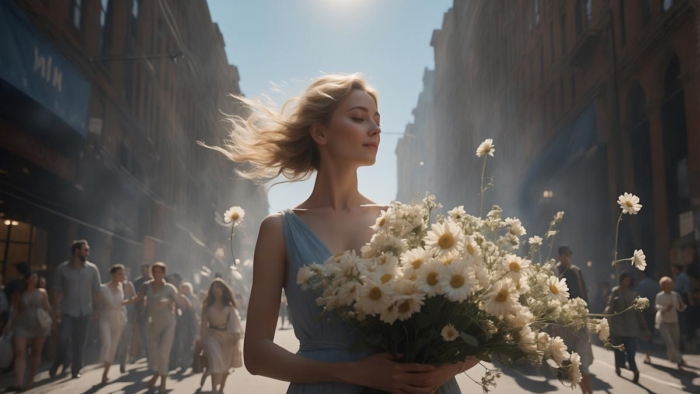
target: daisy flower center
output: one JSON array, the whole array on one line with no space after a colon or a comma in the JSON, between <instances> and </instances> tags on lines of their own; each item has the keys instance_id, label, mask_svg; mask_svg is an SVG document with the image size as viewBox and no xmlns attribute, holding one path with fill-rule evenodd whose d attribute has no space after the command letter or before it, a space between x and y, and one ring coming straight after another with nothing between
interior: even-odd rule
<instances>
[{"instance_id":1,"label":"daisy flower center","mask_svg":"<svg viewBox=\"0 0 700 394\"><path fill-rule=\"evenodd\" d=\"M448 249L452 248L455 242L454 236L450 233L446 233L442 235L441 235L438 240L438 245L443 249Z\"/></svg>"},{"instance_id":2,"label":"daisy flower center","mask_svg":"<svg viewBox=\"0 0 700 394\"><path fill-rule=\"evenodd\" d=\"M517 262L511 262L509 265L509 270L513 272L520 272L521 268L520 264Z\"/></svg>"},{"instance_id":3,"label":"daisy flower center","mask_svg":"<svg viewBox=\"0 0 700 394\"><path fill-rule=\"evenodd\" d=\"M390 281L393 277L394 276L388 273L383 275L382 275L380 279L383 285Z\"/></svg>"},{"instance_id":4,"label":"daisy flower center","mask_svg":"<svg viewBox=\"0 0 700 394\"><path fill-rule=\"evenodd\" d=\"M559 292L559 290L557 286L555 285L550 285L549 287L551 292L554 294L558 294Z\"/></svg>"},{"instance_id":5,"label":"daisy flower center","mask_svg":"<svg viewBox=\"0 0 700 394\"><path fill-rule=\"evenodd\" d=\"M634 206L631 201L626 201L625 204L627 207L631 208L635 207Z\"/></svg>"},{"instance_id":6,"label":"daisy flower center","mask_svg":"<svg viewBox=\"0 0 700 394\"><path fill-rule=\"evenodd\" d=\"M409 301L405 301L399 305L398 308L398 312L401 313L405 313L409 311L410 309L410 303Z\"/></svg>"},{"instance_id":7,"label":"daisy flower center","mask_svg":"<svg viewBox=\"0 0 700 394\"><path fill-rule=\"evenodd\" d=\"M411 266L415 269L419 269L422 264L423 264L423 260L421 259L417 259L411 262Z\"/></svg>"},{"instance_id":8,"label":"daisy flower center","mask_svg":"<svg viewBox=\"0 0 700 394\"><path fill-rule=\"evenodd\" d=\"M508 298L509 296L509 292L507 289L503 289L499 291L495 298L495 301L501 303L505 302Z\"/></svg>"},{"instance_id":9,"label":"daisy flower center","mask_svg":"<svg viewBox=\"0 0 700 394\"><path fill-rule=\"evenodd\" d=\"M466 249L469 254L473 255L475 253L475 249L474 249L473 245L469 244L468 243Z\"/></svg>"},{"instance_id":10,"label":"daisy flower center","mask_svg":"<svg viewBox=\"0 0 700 394\"><path fill-rule=\"evenodd\" d=\"M375 287L371 289L369 293L369 298L375 301L379 300L382 296L382 292L379 288Z\"/></svg>"},{"instance_id":11,"label":"daisy flower center","mask_svg":"<svg viewBox=\"0 0 700 394\"><path fill-rule=\"evenodd\" d=\"M386 223L386 219L385 218L381 218L383 219L380 219L379 224L378 222L379 227L383 227Z\"/></svg>"},{"instance_id":12,"label":"daisy flower center","mask_svg":"<svg viewBox=\"0 0 700 394\"><path fill-rule=\"evenodd\" d=\"M426 282L431 286L436 286L438 283L438 278L437 280L438 274L439 273L433 272L432 272L427 275Z\"/></svg>"},{"instance_id":13,"label":"daisy flower center","mask_svg":"<svg viewBox=\"0 0 700 394\"><path fill-rule=\"evenodd\" d=\"M234 220L238 220L240 216L238 213L234 213L232 214L231 215L231 219Z\"/></svg>"},{"instance_id":14,"label":"daisy flower center","mask_svg":"<svg viewBox=\"0 0 700 394\"><path fill-rule=\"evenodd\" d=\"M450 283L451 287L457 289L457 288L461 288L463 286L465 282L465 278L461 275L453 275L450 281Z\"/></svg>"}]
</instances>

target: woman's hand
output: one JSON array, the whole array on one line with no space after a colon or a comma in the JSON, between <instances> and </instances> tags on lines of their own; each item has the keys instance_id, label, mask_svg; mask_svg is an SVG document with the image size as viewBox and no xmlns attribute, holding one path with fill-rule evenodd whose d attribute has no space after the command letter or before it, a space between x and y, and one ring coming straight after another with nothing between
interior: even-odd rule
<instances>
[{"instance_id":1,"label":"woman's hand","mask_svg":"<svg viewBox=\"0 0 700 394\"><path fill-rule=\"evenodd\" d=\"M391 355L384 353L376 354L356 363L356 367L349 377L350 383L398 394L410 393L411 394L428 394L434 389L425 382L426 377L424 374L437 370L435 366L423 364L398 363L394 361ZM457 370L453 366L453 372Z\"/></svg>"},{"instance_id":2,"label":"woman's hand","mask_svg":"<svg viewBox=\"0 0 700 394\"><path fill-rule=\"evenodd\" d=\"M423 381L421 385L426 385L434 390L440 387L456 376L456 375L469 369L479 363L478 359L474 357L469 357L463 362L453 364L449 364L438 367L435 370L416 374L422 377Z\"/></svg>"}]
</instances>

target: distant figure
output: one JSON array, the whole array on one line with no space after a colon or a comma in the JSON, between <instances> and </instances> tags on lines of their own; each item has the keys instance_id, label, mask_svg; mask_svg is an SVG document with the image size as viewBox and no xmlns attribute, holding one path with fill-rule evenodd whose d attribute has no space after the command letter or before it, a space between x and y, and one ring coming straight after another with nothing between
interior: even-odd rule
<instances>
[{"instance_id":1,"label":"distant figure","mask_svg":"<svg viewBox=\"0 0 700 394\"><path fill-rule=\"evenodd\" d=\"M139 342L143 355L147 355L148 350L147 345L146 333L147 329L147 324L145 320L145 309L142 302L134 305L135 309L136 321L139 338ZM150 264L145 262L140 265L141 272L141 276L134 281L134 288L138 291L147 282L152 280Z\"/></svg>"},{"instance_id":2,"label":"distant figure","mask_svg":"<svg viewBox=\"0 0 700 394\"><path fill-rule=\"evenodd\" d=\"M640 281L636 288L637 294L641 297L647 298L652 305L657 295L661 290L658 280L656 280L654 271L649 266L644 272L645 278ZM646 325L650 332L649 338L644 341L645 352L646 352L644 363L647 364L651 364L651 357L652 342L655 331L655 318L656 312L655 308L649 307L642 312Z\"/></svg>"},{"instance_id":3,"label":"distant figure","mask_svg":"<svg viewBox=\"0 0 700 394\"><path fill-rule=\"evenodd\" d=\"M45 340L50 334L52 321L55 321L49 302L47 292L43 289L37 287L38 281L38 275L31 271L25 275L23 287L13 301L13 311L9 321L5 328L3 333L9 333L10 329L14 328L14 360L16 384L15 391L27 390L34 386L34 378L41 363L41 354ZM26 359L27 347L31 347L31 357L30 370L25 383ZM43 321L41 316L43 313Z\"/></svg>"},{"instance_id":4,"label":"distant figure","mask_svg":"<svg viewBox=\"0 0 700 394\"><path fill-rule=\"evenodd\" d=\"M596 313L601 313L606 308L608 300L610 296L610 283L605 281L600 282L600 286L599 290L596 295L595 300L590 311Z\"/></svg>"},{"instance_id":5,"label":"distant figure","mask_svg":"<svg viewBox=\"0 0 700 394\"><path fill-rule=\"evenodd\" d=\"M73 379L81 376L80 371L83 365L83 353L91 317L97 320L100 314L95 308L101 285L100 275L96 265L88 261L90 249L86 240L77 240L72 243L71 248L72 258L56 267L52 287L55 303L54 307L59 311L57 320L60 325L57 356L49 371L51 377L55 376L59 366L63 365L62 373L65 373L68 362L68 350L66 345L72 341L72 359L71 370Z\"/></svg>"},{"instance_id":6,"label":"distant figure","mask_svg":"<svg viewBox=\"0 0 700 394\"><path fill-rule=\"evenodd\" d=\"M610 322L611 343L614 345L623 345L623 350L614 349L615 359L615 371L618 376L621 376L621 368L625 368L625 356L629 366L629 370L633 372L633 382L638 384L639 378L639 371L637 367L635 359L636 353L636 340L640 333L640 329L644 331L644 339L650 338L650 333L644 320L642 313L633 310L621 313L629 308L637 297L637 294L630 288L632 283L630 274L625 272L620 275L619 280L619 285L613 289L604 312L606 314L611 314L622 313L609 318Z\"/></svg>"},{"instance_id":7,"label":"distant figure","mask_svg":"<svg viewBox=\"0 0 700 394\"><path fill-rule=\"evenodd\" d=\"M676 363L679 371L682 371L683 360L680 349L680 333L678 313L684 311L686 307L678 293L673 291L674 283L670 277L663 277L660 281L660 287L664 290L657 294L655 301L656 311L656 317L655 326L658 330L666 345L668 354L672 362Z\"/></svg>"},{"instance_id":8,"label":"distant figure","mask_svg":"<svg viewBox=\"0 0 700 394\"><path fill-rule=\"evenodd\" d=\"M100 300L101 310L99 328L101 343L100 360L104 365L104 369L102 377L102 384L106 384L108 380L108 374L118 348L122 333L127 323L127 317L126 310L123 304L125 303L123 286L124 276L124 265L118 264L110 267L111 281L102 285L100 293Z\"/></svg>"},{"instance_id":9,"label":"distant figure","mask_svg":"<svg viewBox=\"0 0 700 394\"><path fill-rule=\"evenodd\" d=\"M139 330L136 323L136 305L127 305L126 308L127 318L127 322L122 334L115 358L119 361L120 367L120 373L126 373L126 365L130 360L131 347L134 342L133 334L135 330ZM124 292L124 299L128 300L135 296L136 292L133 283L128 278L128 268L125 268L125 275L122 284Z\"/></svg>"},{"instance_id":10,"label":"distant figure","mask_svg":"<svg viewBox=\"0 0 700 394\"><path fill-rule=\"evenodd\" d=\"M559 333L570 351L575 351L581 356L581 364L580 369L582 376L580 386L583 394L592 394L591 377L589 368L593 361L593 355L591 342L588 329L585 327L575 333L567 329L561 329ZM581 269L571 263L571 258L573 251L567 246L562 246L557 249L560 262L552 269L559 278L565 278L568 286L570 299L580 298L588 302L586 290L586 286Z\"/></svg>"}]
</instances>

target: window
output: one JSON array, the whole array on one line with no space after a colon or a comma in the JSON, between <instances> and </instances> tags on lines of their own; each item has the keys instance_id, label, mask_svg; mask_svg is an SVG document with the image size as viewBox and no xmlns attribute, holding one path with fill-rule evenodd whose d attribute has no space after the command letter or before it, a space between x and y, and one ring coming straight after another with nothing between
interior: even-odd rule
<instances>
[{"instance_id":1,"label":"window","mask_svg":"<svg viewBox=\"0 0 700 394\"><path fill-rule=\"evenodd\" d=\"M140 0L132 0L131 18L130 27L131 33L134 38L138 37L138 24L139 16Z\"/></svg>"},{"instance_id":2,"label":"window","mask_svg":"<svg viewBox=\"0 0 700 394\"><path fill-rule=\"evenodd\" d=\"M575 105L576 99L576 95L575 78L574 74L571 74L570 78L571 90L571 96L572 104Z\"/></svg>"},{"instance_id":3,"label":"window","mask_svg":"<svg viewBox=\"0 0 700 394\"><path fill-rule=\"evenodd\" d=\"M674 2L673 0L663 0L662 5L663 11L668 11L672 6Z\"/></svg>"},{"instance_id":4,"label":"window","mask_svg":"<svg viewBox=\"0 0 700 394\"><path fill-rule=\"evenodd\" d=\"M108 54L111 37L112 4L110 0L100 0L101 9L100 12L100 25L99 48L101 54Z\"/></svg>"},{"instance_id":5,"label":"window","mask_svg":"<svg viewBox=\"0 0 700 394\"><path fill-rule=\"evenodd\" d=\"M82 26L82 0L71 0L71 8L70 13L71 21L73 25L76 29L81 30Z\"/></svg>"},{"instance_id":6,"label":"window","mask_svg":"<svg viewBox=\"0 0 700 394\"><path fill-rule=\"evenodd\" d=\"M623 47L626 45L626 32L625 15L625 11L624 0L620 0L620 27L621 43Z\"/></svg>"},{"instance_id":7,"label":"window","mask_svg":"<svg viewBox=\"0 0 700 394\"><path fill-rule=\"evenodd\" d=\"M30 223L24 222L18 219L5 217L4 221L0 223L0 265L4 271L10 272L8 268L20 262L28 262L32 270L37 271L45 271L47 268L46 264L47 260L48 235L46 231Z\"/></svg>"},{"instance_id":8,"label":"window","mask_svg":"<svg viewBox=\"0 0 700 394\"><path fill-rule=\"evenodd\" d=\"M553 64L555 60L555 52L554 33L554 22L550 22L550 45L551 59L551 63Z\"/></svg>"},{"instance_id":9,"label":"window","mask_svg":"<svg viewBox=\"0 0 700 394\"><path fill-rule=\"evenodd\" d=\"M561 34L562 52L562 56L566 56L565 55L567 51L566 42L566 14L562 14L560 23L561 27Z\"/></svg>"}]
</instances>

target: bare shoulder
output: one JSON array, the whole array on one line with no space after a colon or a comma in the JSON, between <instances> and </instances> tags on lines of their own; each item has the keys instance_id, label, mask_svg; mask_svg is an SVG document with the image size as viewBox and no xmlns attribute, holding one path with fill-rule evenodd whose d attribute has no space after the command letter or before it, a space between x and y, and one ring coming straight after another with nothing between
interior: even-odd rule
<instances>
[{"instance_id":1,"label":"bare shoulder","mask_svg":"<svg viewBox=\"0 0 700 394\"><path fill-rule=\"evenodd\" d=\"M38 288L38 290L42 295L47 296L48 296L48 295L47 291L43 288Z\"/></svg>"},{"instance_id":2,"label":"bare shoulder","mask_svg":"<svg viewBox=\"0 0 700 394\"><path fill-rule=\"evenodd\" d=\"M256 251L262 251L266 249L270 251L277 251L284 250L284 241L282 217L283 214L279 213L275 213L268 216L262 221L256 246Z\"/></svg>"}]
</instances>

